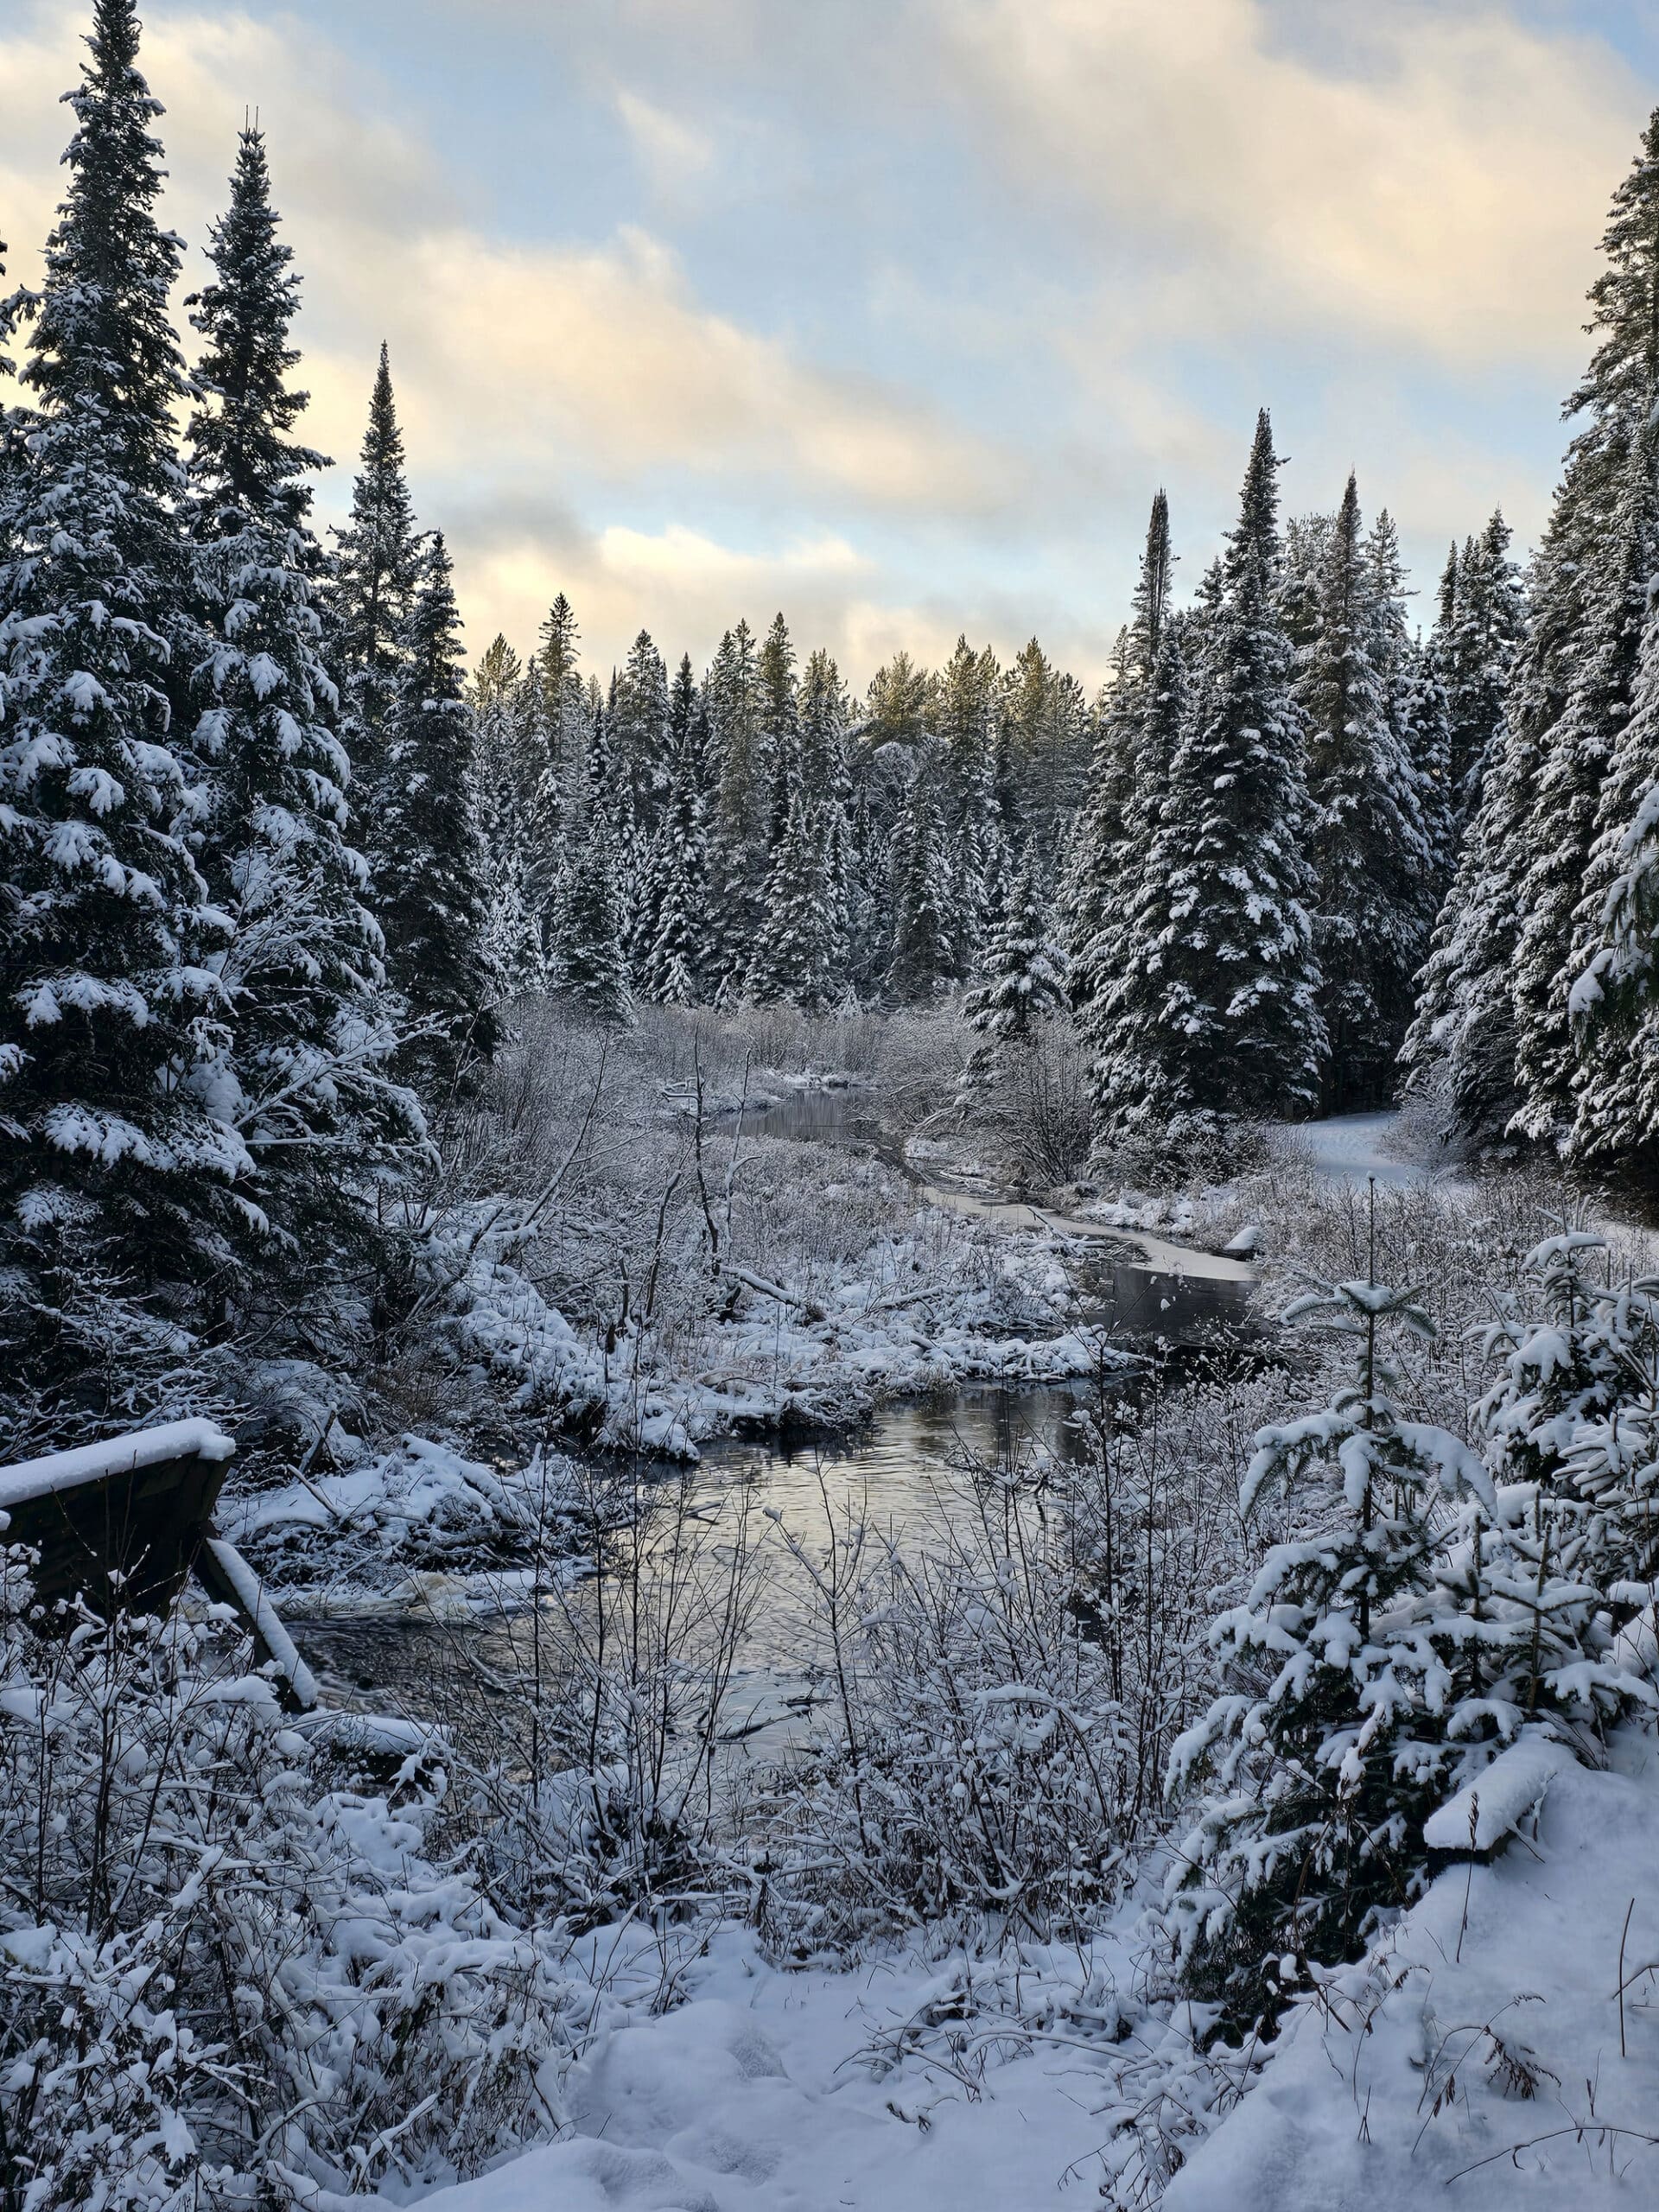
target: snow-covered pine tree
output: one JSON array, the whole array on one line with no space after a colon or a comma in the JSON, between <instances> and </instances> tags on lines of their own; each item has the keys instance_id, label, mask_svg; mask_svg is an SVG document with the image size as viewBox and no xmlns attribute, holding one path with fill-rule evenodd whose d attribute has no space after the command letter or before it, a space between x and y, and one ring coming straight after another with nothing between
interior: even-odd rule
<instances>
[{"instance_id":1,"label":"snow-covered pine tree","mask_svg":"<svg viewBox=\"0 0 1659 2212\"><path fill-rule=\"evenodd\" d=\"M374 1188L401 1171L423 1131L414 1099L388 1072L396 1037L385 1001L381 932L365 907L366 865L346 841L347 761L335 729L337 689L321 659L321 625L313 598L319 550L306 524L308 473L326 463L290 437L308 397L288 385L298 356L288 340L299 289L272 206L263 136L245 127L239 137L229 211L209 232L214 279L190 304L204 345L196 375L203 398L187 430L193 601L204 635L194 675L200 775L197 854L215 905L230 921L230 942L211 957L225 995L226 1046L185 1080L248 1147L255 1166L250 1189L287 1262L339 1256L345 1238L371 1236ZM269 1243L253 1279L269 1279Z\"/></svg>"},{"instance_id":2,"label":"snow-covered pine tree","mask_svg":"<svg viewBox=\"0 0 1659 2212\"><path fill-rule=\"evenodd\" d=\"M1493 1488L1481 1458L1449 1431L1405 1419L1395 1397L1400 1378L1388 1355L1392 1333L1433 1334L1417 1294L1368 1281L1318 1285L1290 1309L1290 1318L1316 1317L1351 1340L1356 1373L1325 1409L1260 1433L1241 1497L1245 1512L1270 1483L1297 1495L1310 1480L1328 1487L1302 1532L1269 1550L1243 1604L1217 1616L1211 1637L1218 1662L1239 1680L1178 1743L1170 1765L1173 1789L1211 1782L1195 1827L1176 1855L1165 1907L1188 1993L1220 2008L1222 2027L1233 2036L1274 2021L1313 1961L1329 1964L1356 1955L1376 1910L1409 1904L1426 1871L1421 1822L1444 1794L1458 1756L1448 1745L1450 1663L1465 1640L1458 1604L1437 1580L1436 1503L1465 1497L1495 1511Z\"/></svg>"},{"instance_id":3,"label":"snow-covered pine tree","mask_svg":"<svg viewBox=\"0 0 1659 2212\"><path fill-rule=\"evenodd\" d=\"M1017 867L1008 896L1007 909L985 958L983 981L968 994L964 1008L973 1027L999 1048L1018 1046L1027 1040L1035 1027L1066 1003L1065 966L1063 950L1039 892L1028 856Z\"/></svg>"},{"instance_id":4,"label":"snow-covered pine tree","mask_svg":"<svg viewBox=\"0 0 1659 2212\"><path fill-rule=\"evenodd\" d=\"M1575 1023L1574 1115L1569 1143L1574 1157L1590 1162L1625 1160L1646 1177L1653 1174L1659 1121L1659 999L1654 954L1659 939L1659 607L1647 619L1629 721L1620 734L1600 798L1598 834L1575 921L1572 964L1576 973L1567 1004Z\"/></svg>"},{"instance_id":5,"label":"snow-covered pine tree","mask_svg":"<svg viewBox=\"0 0 1659 2212\"><path fill-rule=\"evenodd\" d=\"M953 903L948 877L944 831L938 791L937 763L925 753L912 779L894 836L893 853L893 938L886 981L889 996L900 1004L926 1002L947 989L953 976L956 933Z\"/></svg>"},{"instance_id":6,"label":"snow-covered pine tree","mask_svg":"<svg viewBox=\"0 0 1659 2212\"><path fill-rule=\"evenodd\" d=\"M581 802L580 764L583 757L589 720L580 669L580 632L574 610L563 593L557 594L542 626L536 664L541 678L547 715L547 735L563 798Z\"/></svg>"},{"instance_id":7,"label":"snow-covered pine tree","mask_svg":"<svg viewBox=\"0 0 1659 2212\"><path fill-rule=\"evenodd\" d=\"M1153 683L1169 611L1173 563L1166 494L1160 489L1154 494L1129 625L1119 639L1114 658L1114 675L1098 715L1090 790L1079 810L1065 900L1068 987L1073 1004L1084 1017L1104 987L1123 970L1127 933L1160 813L1169 762L1162 735L1154 743L1152 724L1163 728Z\"/></svg>"},{"instance_id":8,"label":"snow-covered pine tree","mask_svg":"<svg viewBox=\"0 0 1659 2212\"><path fill-rule=\"evenodd\" d=\"M628 1026L635 1018L624 938L626 918L619 884L614 833L608 803L612 797L603 703L594 702L593 736L588 749L584 797L560 918L558 978L561 985L588 1020L607 1027Z\"/></svg>"},{"instance_id":9,"label":"snow-covered pine tree","mask_svg":"<svg viewBox=\"0 0 1659 2212\"><path fill-rule=\"evenodd\" d=\"M670 767L668 677L664 659L648 632L642 629L633 642L616 683L612 715L612 747L616 773L628 781L635 822L647 836L655 826L667 791Z\"/></svg>"},{"instance_id":10,"label":"snow-covered pine tree","mask_svg":"<svg viewBox=\"0 0 1659 2212\"><path fill-rule=\"evenodd\" d=\"M824 846L830 976L837 998L845 993L851 981L850 946L853 854L850 809L852 779L849 760L849 709L847 690L834 658L821 648L810 654L801 677L798 699L802 787L810 804L817 809Z\"/></svg>"},{"instance_id":11,"label":"snow-covered pine tree","mask_svg":"<svg viewBox=\"0 0 1659 2212\"><path fill-rule=\"evenodd\" d=\"M1455 873L1460 843L1459 819L1452 782L1450 714L1438 651L1432 639L1427 645L1413 645L1407 660L1402 715L1408 752L1413 766L1429 863L1426 904L1433 918L1437 918Z\"/></svg>"},{"instance_id":12,"label":"snow-covered pine tree","mask_svg":"<svg viewBox=\"0 0 1659 2212\"><path fill-rule=\"evenodd\" d=\"M760 1002L785 1001L811 1014L826 1011L840 995L836 969L836 916L830 876L830 851L823 830L823 811L810 801L798 777L789 798L783 833L775 845L745 985L747 995Z\"/></svg>"},{"instance_id":13,"label":"snow-covered pine tree","mask_svg":"<svg viewBox=\"0 0 1659 2212\"><path fill-rule=\"evenodd\" d=\"M942 749L941 770L945 829L961 894L957 903L958 931L955 953L955 971L964 977L977 971L985 942L993 870L990 862L999 829L995 802L995 692L999 672L993 653L971 648L963 634L940 675L935 709L935 731Z\"/></svg>"},{"instance_id":14,"label":"snow-covered pine tree","mask_svg":"<svg viewBox=\"0 0 1659 2212\"><path fill-rule=\"evenodd\" d=\"M1478 806L1484 765L1500 727L1515 658L1525 630L1525 604L1519 571L1508 556L1513 535L1500 509L1495 511L1479 537L1468 539L1460 555L1454 547L1440 586L1440 616L1434 635L1447 695L1451 728L1451 774L1459 822L1466 821Z\"/></svg>"},{"instance_id":15,"label":"snow-covered pine tree","mask_svg":"<svg viewBox=\"0 0 1659 2212\"><path fill-rule=\"evenodd\" d=\"M1325 1041L1308 909L1316 887L1306 850L1311 826L1303 723L1292 694L1292 649L1280 614L1276 472L1268 416L1262 411L1244 481L1239 523L1230 534L1213 611L1200 611L1203 663L1193 706L1172 763L1160 828L1147 871L1162 911L1147 911L1138 925L1145 944L1155 946L1159 1012L1141 1028L1133 1117L1144 1132L1300 1113L1314 1103Z\"/></svg>"},{"instance_id":16,"label":"snow-covered pine tree","mask_svg":"<svg viewBox=\"0 0 1659 2212\"><path fill-rule=\"evenodd\" d=\"M399 680L387 728L384 771L378 795L374 888L391 979L413 1020L426 1033L405 1047L405 1059L424 1096L440 1105L468 1085L497 1045L499 984L486 950L486 861L475 809L473 714L467 703L451 564L441 534L434 533L420 543L409 607L397 637Z\"/></svg>"},{"instance_id":17,"label":"snow-covered pine tree","mask_svg":"<svg viewBox=\"0 0 1659 2212\"><path fill-rule=\"evenodd\" d=\"M721 639L703 681L711 753L718 772L711 838L711 874L718 957L728 976L741 976L747 962L766 869L771 792L766 779L760 730L761 705L754 639L747 621L741 620Z\"/></svg>"},{"instance_id":18,"label":"snow-covered pine tree","mask_svg":"<svg viewBox=\"0 0 1659 2212\"><path fill-rule=\"evenodd\" d=\"M8 1385L20 1390L76 1389L80 1360L67 1310L79 1270L104 1270L188 1319L203 1313L247 1220L235 1193L252 1167L243 1141L200 1101L188 1078L225 1049L225 990L210 962L226 936L188 849L193 809L173 737L168 690L183 690L185 553L171 507L182 485L173 447L173 415L192 398L167 313L181 245L155 220L162 175L154 101L137 66L139 26L132 0L97 0L81 84L67 98L77 124L65 158L70 181L49 240L23 380L36 409L8 480L0 573L0 831L6 895L0 910L0 1238L11 1285L3 1306L29 1339L8 1347Z\"/></svg>"},{"instance_id":19,"label":"snow-covered pine tree","mask_svg":"<svg viewBox=\"0 0 1659 2212\"><path fill-rule=\"evenodd\" d=\"M499 632L481 658L468 690L474 734L473 766L475 810L487 861L485 940L489 960L509 997L539 988L547 979L540 905L530 881L537 835L527 815L537 770L544 804L557 804L552 789L550 761L523 757L543 730L540 683L532 674L528 690L524 665Z\"/></svg>"},{"instance_id":20,"label":"snow-covered pine tree","mask_svg":"<svg viewBox=\"0 0 1659 2212\"><path fill-rule=\"evenodd\" d=\"M1351 473L1337 515L1323 536L1310 584L1309 642L1303 650L1296 696L1308 731L1307 781L1313 810L1313 853L1318 884L1313 946L1321 979L1319 1004L1329 1047L1321 1090L1325 1110L1339 1112L1385 1101L1411 1011L1413 979L1422 958L1428 924L1425 893L1431 865L1413 767L1402 733L1403 623L1398 617L1398 568L1389 537L1380 548L1363 537L1356 480Z\"/></svg>"},{"instance_id":21,"label":"snow-covered pine tree","mask_svg":"<svg viewBox=\"0 0 1659 2212\"><path fill-rule=\"evenodd\" d=\"M1608 264L1590 291L1597 346L1567 409L1580 420L1529 582L1527 632L1510 674L1502 733L1487 765L1468 849L1440 922L1407 1054L1414 1084L1444 1087L1463 1131L1490 1138L1513 1126L1532 1138L1564 1135L1576 1119L1576 1061L1571 1028L1583 940L1577 919L1613 751L1631 715L1644 601L1631 598L1653 543L1650 420L1659 383L1659 351L1652 342L1659 289L1659 111L1655 111L1631 170L1617 191L1603 245ZM1471 550L1459 562L1459 596Z\"/></svg>"},{"instance_id":22,"label":"snow-covered pine tree","mask_svg":"<svg viewBox=\"0 0 1659 2212\"><path fill-rule=\"evenodd\" d=\"M1511 1127L1531 1139L1564 1142L1574 1118L1578 1050L1573 1016L1573 990L1584 965L1578 929L1605 793L1614 779L1631 715L1651 580L1659 569L1659 441L1647 418L1634 428L1620 467L1618 501L1573 587L1584 597L1567 698L1542 746L1538 772L1530 791L1524 870L1518 887L1518 923L1510 981L1516 1021L1516 1080L1520 1103ZM1659 248L1655 249L1651 275L1659 310ZM1656 171L1653 219L1659 225L1659 174ZM1655 359L1655 399L1659 402L1659 360ZM1632 1128L1626 1141L1637 1143L1643 1133Z\"/></svg>"},{"instance_id":23,"label":"snow-covered pine tree","mask_svg":"<svg viewBox=\"0 0 1659 2212\"><path fill-rule=\"evenodd\" d=\"M690 1005L703 998L709 971L708 854L705 810L696 758L696 716L688 716L682 744L677 748L665 809L658 835L655 864L658 885L657 932L645 963L643 995L654 1003Z\"/></svg>"},{"instance_id":24,"label":"snow-covered pine tree","mask_svg":"<svg viewBox=\"0 0 1659 2212\"><path fill-rule=\"evenodd\" d=\"M342 682L341 734L353 769L353 810L365 849L375 855L378 797L389 727L403 676L400 640L420 563L386 346L382 343L347 524L338 532L332 582L323 609L329 620L328 652Z\"/></svg>"}]
</instances>

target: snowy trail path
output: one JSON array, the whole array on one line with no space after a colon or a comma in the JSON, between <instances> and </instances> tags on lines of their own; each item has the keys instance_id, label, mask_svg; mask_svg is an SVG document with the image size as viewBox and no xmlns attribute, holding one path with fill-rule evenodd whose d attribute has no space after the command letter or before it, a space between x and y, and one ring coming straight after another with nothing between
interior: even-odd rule
<instances>
[{"instance_id":1,"label":"snowy trail path","mask_svg":"<svg viewBox=\"0 0 1659 2212\"><path fill-rule=\"evenodd\" d=\"M1290 1134L1311 1154L1316 1169L1332 1180L1363 1184L1373 1176L1381 1185L1405 1188L1421 1181L1425 1172L1421 1166L1390 1156L1385 1147L1400 1118L1396 1110L1389 1109L1333 1116L1286 1127Z\"/></svg>"}]
</instances>

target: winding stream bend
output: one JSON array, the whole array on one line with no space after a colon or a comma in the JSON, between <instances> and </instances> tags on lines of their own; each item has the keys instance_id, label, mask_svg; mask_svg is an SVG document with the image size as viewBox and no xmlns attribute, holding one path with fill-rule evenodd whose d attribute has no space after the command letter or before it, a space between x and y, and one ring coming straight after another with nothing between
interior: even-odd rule
<instances>
[{"instance_id":1,"label":"winding stream bend","mask_svg":"<svg viewBox=\"0 0 1659 2212\"><path fill-rule=\"evenodd\" d=\"M1006 1472L1046 1459L1064 1463L1077 1449L1073 1424L1087 1385L965 1383L923 1402L892 1402L853 1434L808 1446L722 1437L705 1445L697 1476L697 1510L718 1545L763 1531L765 1591L732 1690L732 1732L759 1753L780 1748L810 1694L781 1556L781 1535L822 1541L826 1513L858 1519L912 1554L929 1548L970 1494L950 1471L970 1463ZM1173 1344L1205 1343L1243 1324L1253 1271L1243 1262L1189 1249L1145 1232L1120 1230L918 1174L855 1090L815 1089L791 1094L744 1123L757 1136L871 1149L908 1177L925 1202L1020 1230L1046 1230L1060 1235L1094 1322L1125 1341L1156 1337ZM457 1669L467 1655L508 1671L520 1664L526 1632L522 1615L461 1623L410 1614L375 1619L296 1620L293 1634L333 1701L454 1719ZM556 1643L561 1624L545 1629Z\"/></svg>"}]
</instances>

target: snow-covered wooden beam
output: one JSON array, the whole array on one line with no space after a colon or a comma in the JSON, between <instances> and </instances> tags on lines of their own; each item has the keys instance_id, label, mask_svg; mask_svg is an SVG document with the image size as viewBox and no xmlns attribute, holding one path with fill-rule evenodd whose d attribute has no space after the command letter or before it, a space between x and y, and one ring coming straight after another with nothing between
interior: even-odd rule
<instances>
[{"instance_id":1,"label":"snow-covered wooden beam","mask_svg":"<svg viewBox=\"0 0 1659 2212\"><path fill-rule=\"evenodd\" d=\"M251 1568L212 1525L213 1510L234 1450L234 1440L209 1421L187 1419L0 1469L0 1541L27 1546L39 1555L32 1576L35 1594L48 1602L79 1595L101 1610L167 1613L193 1571L212 1597L232 1606L245 1624L263 1658L276 1668L278 1693L290 1711L307 1712L317 1705L317 1686Z\"/></svg>"}]
</instances>

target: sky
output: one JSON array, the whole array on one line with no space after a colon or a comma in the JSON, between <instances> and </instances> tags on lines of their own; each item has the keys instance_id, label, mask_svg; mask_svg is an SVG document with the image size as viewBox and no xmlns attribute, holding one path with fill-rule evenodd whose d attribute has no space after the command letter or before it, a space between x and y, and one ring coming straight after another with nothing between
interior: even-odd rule
<instances>
[{"instance_id":1,"label":"sky","mask_svg":"<svg viewBox=\"0 0 1659 2212\"><path fill-rule=\"evenodd\" d=\"M310 442L335 457L317 496L324 524L344 515L378 343L388 342L418 517L448 536L472 651L500 630L525 651L556 591L575 606L588 665L605 675L641 628L699 666L739 615L762 627L781 607L800 649L827 645L857 686L899 645L937 665L961 632L1007 656L1031 635L1089 682L1102 677L1128 603L1153 492L1168 490L1181 581L1192 588L1231 518L1258 406L1271 407L1292 511L1333 507L1351 467L1367 512L1391 509L1425 607L1446 550L1501 504L1524 545L1546 519L1606 207L1659 93L1659 0L320 0L206 9L147 0L143 57L171 172L165 217L188 240L194 284L245 109L257 108L305 296L299 324ZM51 219L87 0L7 0L0 16L0 219L11 281L29 281Z\"/></svg>"}]
</instances>

